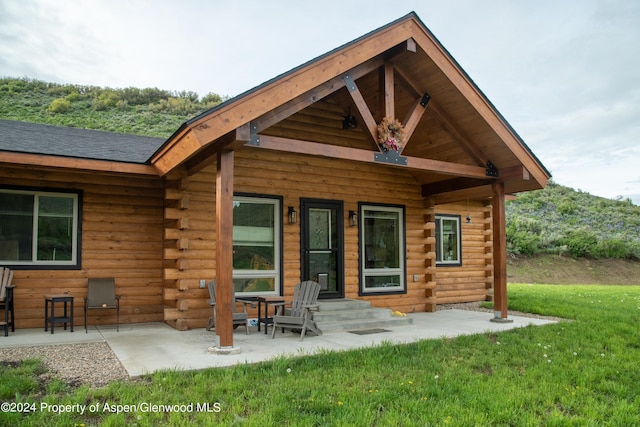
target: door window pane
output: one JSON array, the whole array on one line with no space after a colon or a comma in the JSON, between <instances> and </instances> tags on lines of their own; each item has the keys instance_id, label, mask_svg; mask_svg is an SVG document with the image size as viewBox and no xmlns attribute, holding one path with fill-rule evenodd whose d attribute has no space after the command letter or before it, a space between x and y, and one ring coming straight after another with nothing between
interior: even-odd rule
<instances>
[{"instance_id":1,"label":"door window pane","mask_svg":"<svg viewBox=\"0 0 640 427\"><path fill-rule=\"evenodd\" d=\"M337 259L338 253L335 251L325 251L321 252L310 252L308 263L309 277L327 288L322 289L326 291L336 292L338 291L337 284Z\"/></svg>"},{"instance_id":2,"label":"door window pane","mask_svg":"<svg viewBox=\"0 0 640 427\"><path fill-rule=\"evenodd\" d=\"M309 249L313 250L316 249L330 249L336 246L337 233L334 226L335 222L335 210L328 209L309 208Z\"/></svg>"}]
</instances>

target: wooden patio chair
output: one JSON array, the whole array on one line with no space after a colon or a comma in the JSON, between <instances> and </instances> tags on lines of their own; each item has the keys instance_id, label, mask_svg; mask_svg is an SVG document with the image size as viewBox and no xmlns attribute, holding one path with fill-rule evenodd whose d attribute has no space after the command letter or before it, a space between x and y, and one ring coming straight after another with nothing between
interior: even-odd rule
<instances>
[{"instance_id":1,"label":"wooden patio chair","mask_svg":"<svg viewBox=\"0 0 640 427\"><path fill-rule=\"evenodd\" d=\"M115 278L88 278L88 292L87 297L84 298L84 315L85 333L87 333L87 311L91 309L116 309L116 325L118 333L119 330L120 296L115 294Z\"/></svg>"},{"instance_id":2,"label":"wooden patio chair","mask_svg":"<svg viewBox=\"0 0 640 427\"><path fill-rule=\"evenodd\" d=\"M8 336L9 328L10 326L12 332L15 332L14 308L13 303L13 288L12 281L14 272L8 268L4 267L0 267L0 309L4 311L4 320L0 322L0 326L4 328L4 333L5 337Z\"/></svg>"},{"instance_id":3,"label":"wooden patio chair","mask_svg":"<svg viewBox=\"0 0 640 427\"><path fill-rule=\"evenodd\" d=\"M273 316L273 321L272 340L278 328L297 330L301 330L301 342L307 331L311 331L318 335L322 335L321 331L316 325L312 318L312 310L318 308L317 300L320 290L320 284L314 281L304 281L296 285L293 298L290 309L285 309L285 303L277 304L273 305L278 306L277 314Z\"/></svg>"},{"instance_id":4,"label":"wooden patio chair","mask_svg":"<svg viewBox=\"0 0 640 427\"><path fill-rule=\"evenodd\" d=\"M249 333L247 305L248 303L242 303L242 311L238 311L237 304L234 291L232 304L233 324L234 329L238 326L244 326L248 336ZM212 308L212 316L209 320L208 326L205 328L209 331L213 329L215 330L216 308L216 281L212 279L208 284L210 298L208 301Z\"/></svg>"}]
</instances>

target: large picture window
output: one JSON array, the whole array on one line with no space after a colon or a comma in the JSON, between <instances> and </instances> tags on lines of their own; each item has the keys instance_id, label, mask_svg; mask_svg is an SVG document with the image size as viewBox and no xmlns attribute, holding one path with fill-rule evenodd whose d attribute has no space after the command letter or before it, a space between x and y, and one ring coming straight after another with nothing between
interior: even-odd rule
<instances>
[{"instance_id":1,"label":"large picture window","mask_svg":"<svg viewBox=\"0 0 640 427\"><path fill-rule=\"evenodd\" d=\"M406 291L405 282L405 243L404 208L397 206L382 206L361 204L360 208L361 276L361 294L384 293L397 293Z\"/></svg>"},{"instance_id":2,"label":"large picture window","mask_svg":"<svg viewBox=\"0 0 640 427\"><path fill-rule=\"evenodd\" d=\"M436 215L436 265L447 265L458 266L462 264L461 251L461 226L459 215Z\"/></svg>"},{"instance_id":3,"label":"large picture window","mask_svg":"<svg viewBox=\"0 0 640 427\"><path fill-rule=\"evenodd\" d=\"M235 292L239 294L252 295L279 294L280 290L281 250L281 204L280 199L253 197L235 196L233 207L233 280Z\"/></svg>"},{"instance_id":4,"label":"large picture window","mask_svg":"<svg viewBox=\"0 0 640 427\"><path fill-rule=\"evenodd\" d=\"M79 244L79 193L62 193L14 190L0 190L0 263L5 265L18 266L75 266L79 264L78 248Z\"/></svg>"}]
</instances>

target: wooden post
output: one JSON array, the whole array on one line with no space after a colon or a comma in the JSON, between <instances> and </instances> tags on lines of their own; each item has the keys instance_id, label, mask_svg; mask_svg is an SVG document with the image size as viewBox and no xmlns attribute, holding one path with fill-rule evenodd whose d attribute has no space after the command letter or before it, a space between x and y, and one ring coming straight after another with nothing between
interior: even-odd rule
<instances>
[{"instance_id":1,"label":"wooden post","mask_svg":"<svg viewBox=\"0 0 640 427\"><path fill-rule=\"evenodd\" d=\"M391 120L395 120L395 102L394 79L394 65L387 62L381 70L382 77L381 82L381 94L383 94L380 100L382 104L381 109L383 117L387 117Z\"/></svg>"},{"instance_id":2,"label":"wooden post","mask_svg":"<svg viewBox=\"0 0 640 427\"><path fill-rule=\"evenodd\" d=\"M497 322L511 322L507 317L507 282L506 259L506 219L504 182L494 182L492 185L492 202L493 236L493 259L494 281L494 318L490 320Z\"/></svg>"},{"instance_id":3,"label":"wooden post","mask_svg":"<svg viewBox=\"0 0 640 427\"><path fill-rule=\"evenodd\" d=\"M232 319L233 283L232 247L233 243L233 196L234 186L233 182L234 166L234 151L220 151L217 155L216 196L216 298L217 304L216 308L215 331L219 338L219 346L221 348L233 348L233 323Z\"/></svg>"}]
</instances>

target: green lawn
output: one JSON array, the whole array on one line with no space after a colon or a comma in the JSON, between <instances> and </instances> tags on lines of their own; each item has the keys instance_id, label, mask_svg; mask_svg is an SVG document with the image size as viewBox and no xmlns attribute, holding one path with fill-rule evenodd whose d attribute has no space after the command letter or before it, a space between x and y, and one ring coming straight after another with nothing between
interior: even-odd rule
<instances>
[{"instance_id":1,"label":"green lawn","mask_svg":"<svg viewBox=\"0 0 640 427\"><path fill-rule=\"evenodd\" d=\"M105 388L93 390L87 388L69 389L59 381L37 383L42 367L34 361L15 367L3 367L0 373L0 399L14 404L14 409L26 402L34 410L25 415L5 412L0 414L0 425L71 426L245 425L250 426L292 425L363 426L474 426L563 426L640 425L640 287L524 285L509 285L510 308L571 319L554 325L524 328L506 332L424 341L408 345L383 345L376 348L290 359L282 358L269 363L193 372L161 372L134 383L114 383ZM46 413L63 408L49 405L78 405L69 413ZM172 413L154 405L171 405ZM83 416L77 410L86 404Z\"/></svg>"}]
</instances>

